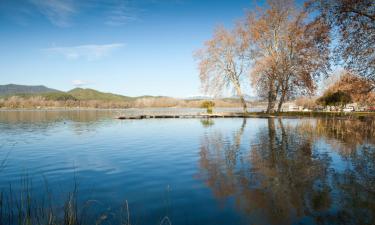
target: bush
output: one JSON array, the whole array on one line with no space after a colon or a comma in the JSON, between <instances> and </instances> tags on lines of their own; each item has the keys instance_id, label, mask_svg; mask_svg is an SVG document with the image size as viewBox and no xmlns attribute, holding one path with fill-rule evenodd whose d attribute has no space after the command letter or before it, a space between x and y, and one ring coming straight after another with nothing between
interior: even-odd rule
<instances>
[{"instance_id":1,"label":"bush","mask_svg":"<svg viewBox=\"0 0 375 225\"><path fill-rule=\"evenodd\" d=\"M318 102L326 106L339 106L343 107L344 106L352 101L351 97L348 93L341 91L337 91L335 92L331 92L326 94L318 99Z\"/></svg>"},{"instance_id":2,"label":"bush","mask_svg":"<svg viewBox=\"0 0 375 225\"><path fill-rule=\"evenodd\" d=\"M207 113L212 114L213 110L213 108L215 105L216 104L212 101L205 101L201 103L201 108L205 108L207 109Z\"/></svg>"},{"instance_id":3,"label":"bush","mask_svg":"<svg viewBox=\"0 0 375 225\"><path fill-rule=\"evenodd\" d=\"M46 100L55 101L66 101L70 100L75 101L78 100L73 96L69 94L63 93L47 93L42 95Z\"/></svg>"}]
</instances>

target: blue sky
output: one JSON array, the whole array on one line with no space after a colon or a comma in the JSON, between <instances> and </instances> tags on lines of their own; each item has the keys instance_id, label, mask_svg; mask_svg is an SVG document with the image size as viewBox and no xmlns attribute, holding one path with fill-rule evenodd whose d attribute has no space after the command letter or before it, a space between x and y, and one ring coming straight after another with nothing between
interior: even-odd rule
<instances>
[{"instance_id":1,"label":"blue sky","mask_svg":"<svg viewBox=\"0 0 375 225\"><path fill-rule=\"evenodd\" d=\"M251 9L253 0L223 1L205 0L44 0L0 0L0 84L14 83L18 84L37 85L41 84L65 91L78 86L133 96L146 95L165 95L179 97L201 95L197 64L193 58L193 52L202 47L204 41L210 38L216 25L232 26L235 21L243 16L246 9Z\"/></svg>"}]
</instances>

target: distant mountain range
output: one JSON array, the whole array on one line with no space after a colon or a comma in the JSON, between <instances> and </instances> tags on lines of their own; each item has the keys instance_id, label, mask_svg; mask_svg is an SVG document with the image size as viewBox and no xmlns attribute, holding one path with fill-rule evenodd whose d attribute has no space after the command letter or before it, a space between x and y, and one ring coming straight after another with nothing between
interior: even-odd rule
<instances>
[{"instance_id":1,"label":"distant mountain range","mask_svg":"<svg viewBox=\"0 0 375 225\"><path fill-rule=\"evenodd\" d=\"M6 85L0 85L0 98L7 98L13 96L18 96L26 98L36 96L41 96L48 100L80 100L84 101L89 100L114 101L130 101L135 100L141 98L169 98L164 96L154 96L144 95L146 96L133 97L125 96L117 94L101 92L93 89L76 88L66 92L46 87L41 85L35 86L20 85L12 84ZM215 98L204 96L193 96L195 97L185 98L185 100L209 100ZM238 100L238 96L234 96L230 97L220 98L224 100L233 101ZM250 96L246 95L245 98L246 100L251 101L257 100L257 98Z\"/></svg>"},{"instance_id":2,"label":"distant mountain range","mask_svg":"<svg viewBox=\"0 0 375 225\"><path fill-rule=\"evenodd\" d=\"M106 93L91 89L76 88L67 92L64 92L59 90L53 89L43 86L31 86L23 85L9 84L7 85L0 85L0 97L6 98L12 96L18 96L27 98L28 97L37 96L41 96L49 100L92 100L115 101L125 101L134 99L135 98L110 93Z\"/></svg>"},{"instance_id":3,"label":"distant mountain range","mask_svg":"<svg viewBox=\"0 0 375 225\"><path fill-rule=\"evenodd\" d=\"M32 94L51 93L56 93L61 92L61 91L54 89L48 88L44 86L41 85L37 86L15 85L17 84L9 84L7 85L0 85L0 95L8 95L21 94L19 93L26 94Z\"/></svg>"}]
</instances>

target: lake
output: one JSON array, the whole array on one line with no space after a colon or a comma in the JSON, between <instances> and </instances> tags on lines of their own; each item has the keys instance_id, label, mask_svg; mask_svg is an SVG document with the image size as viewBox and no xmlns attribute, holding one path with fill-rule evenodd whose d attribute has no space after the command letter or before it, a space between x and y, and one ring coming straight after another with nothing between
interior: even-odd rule
<instances>
[{"instance_id":1,"label":"lake","mask_svg":"<svg viewBox=\"0 0 375 225\"><path fill-rule=\"evenodd\" d=\"M87 111L0 111L0 187L2 191L1 224L20 224L17 216L30 214L45 210L53 210L58 221L67 210L67 199L74 200L75 210L84 224L171 224L272 224L375 224L375 122L344 119L291 118L213 119L208 120L192 119L157 119L122 121L113 119L120 111L101 110ZM37 218L32 218L30 224L36 224Z\"/></svg>"}]
</instances>

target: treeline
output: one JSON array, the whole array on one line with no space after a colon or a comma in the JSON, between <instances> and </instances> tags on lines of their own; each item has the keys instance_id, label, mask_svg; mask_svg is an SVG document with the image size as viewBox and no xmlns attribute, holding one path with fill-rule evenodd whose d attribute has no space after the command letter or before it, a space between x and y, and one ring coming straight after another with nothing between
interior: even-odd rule
<instances>
[{"instance_id":1,"label":"treeline","mask_svg":"<svg viewBox=\"0 0 375 225\"><path fill-rule=\"evenodd\" d=\"M247 109L243 88L247 81L255 89L259 97L268 101L267 112L280 111L284 102L302 96L313 96L317 88L317 80L330 76L331 64L340 65L356 76L360 76L368 82L375 81L375 61L374 57L375 39L375 8L373 2L369 0L309 0L302 6L297 6L293 0L268 0L266 4L247 13L235 26L232 30L228 30L223 27L218 27L215 31L211 40L206 41L204 48L195 53L199 62L200 78L203 90L207 93L218 95L225 89L230 88L241 98L244 113Z\"/></svg>"},{"instance_id":2,"label":"treeline","mask_svg":"<svg viewBox=\"0 0 375 225\"><path fill-rule=\"evenodd\" d=\"M317 99L317 103L320 105L329 106L337 106L343 108L346 104L351 103L356 103L360 106L375 106L375 83L364 78L356 76L344 70L339 76L337 80L328 85L322 96Z\"/></svg>"},{"instance_id":3,"label":"treeline","mask_svg":"<svg viewBox=\"0 0 375 225\"><path fill-rule=\"evenodd\" d=\"M326 80L324 90L321 96L312 98L302 97L296 99L295 103L299 106L310 109L318 108L322 106L333 106L337 109L343 109L347 104L352 103L356 103L357 107L365 108L371 108L372 110L375 105L375 82L367 79L363 77L357 76L344 70L332 76Z\"/></svg>"},{"instance_id":4,"label":"treeline","mask_svg":"<svg viewBox=\"0 0 375 225\"><path fill-rule=\"evenodd\" d=\"M95 100L86 100L68 99L52 100L42 96L34 96L30 97L20 96L13 96L9 97L0 99L0 108L11 109L16 109L51 108L96 108L100 109L131 108L163 107L174 107L199 108L205 100L188 100L178 99L167 97L150 97L138 98L134 100L124 101ZM215 107L240 107L241 105L240 101L236 99L216 99L211 101L215 102Z\"/></svg>"}]
</instances>

